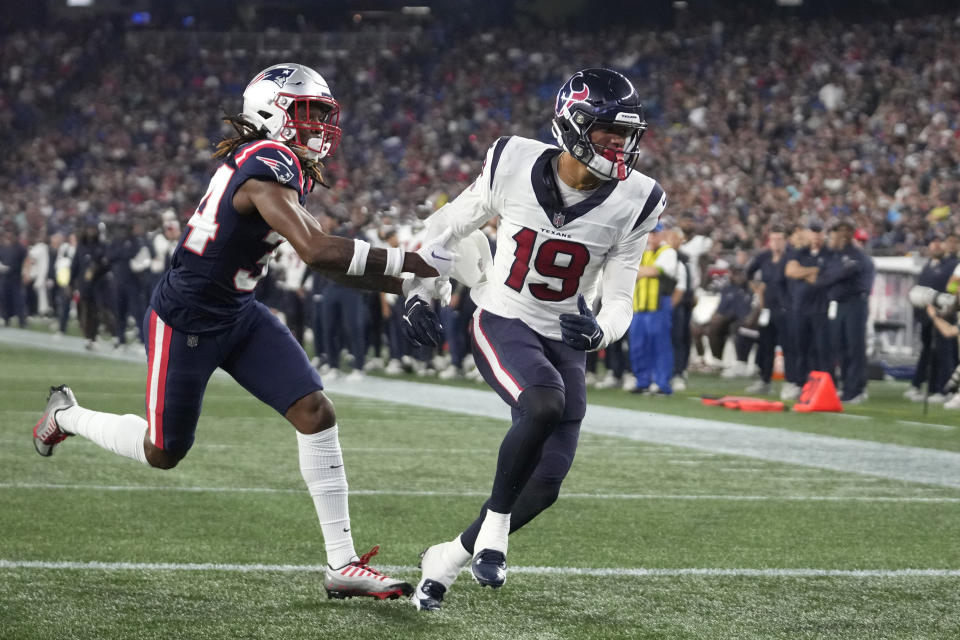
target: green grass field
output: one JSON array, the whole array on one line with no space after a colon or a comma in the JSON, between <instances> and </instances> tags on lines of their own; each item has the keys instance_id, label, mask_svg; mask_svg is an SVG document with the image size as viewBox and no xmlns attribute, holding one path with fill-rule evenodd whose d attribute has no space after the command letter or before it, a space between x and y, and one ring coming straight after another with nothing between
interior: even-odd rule
<instances>
[{"instance_id":1,"label":"green grass field","mask_svg":"<svg viewBox=\"0 0 960 640\"><path fill-rule=\"evenodd\" d=\"M323 547L315 512L300 478L293 428L223 375L211 379L194 449L176 470L164 472L138 466L79 438L69 439L50 460L35 455L29 436L50 384L69 382L84 406L117 413L142 413L145 365L18 347L0 343L0 638L690 638L960 638L960 489L585 433L559 503L510 539L511 578L501 590L482 589L463 574L436 615L417 612L405 601L327 600L322 587ZM506 422L334 393L351 490L352 525L359 550L383 544L375 563L415 582L417 553L433 542L451 538L474 517L488 488ZM709 381L694 379L689 393L666 399L643 398L613 391L591 391L590 402L635 409L641 421L654 412L960 452L958 416L935 406L925 418L918 406L898 400L904 386L882 383L871 386L871 401L846 417L742 414L706 408L688 399ZM734 391L737 384L711 380L712 391Z\"/></svg>"}]
</instances>

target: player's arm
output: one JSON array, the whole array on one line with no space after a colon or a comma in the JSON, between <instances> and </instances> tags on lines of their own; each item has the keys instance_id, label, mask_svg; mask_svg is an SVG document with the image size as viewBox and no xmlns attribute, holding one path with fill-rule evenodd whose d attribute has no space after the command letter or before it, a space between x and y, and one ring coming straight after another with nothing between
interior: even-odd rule
<instances>
[{"instance_id":1,"label":"player's arm","mask_svg":"<svg viewBox=\"0 0 960 640\"><path fill-rule=\"evenodd\" d=\"M797 260L793 259L786 264L785 271L785 276L794 279L805 279L809 277L817 277L820 268L816 266L804 267Z\"/></svg>"},{"instance_id":2,"label":"player's arm","mask_svg":"<svg viewBox=\"0 0 960 640\"><path fill-rule=\"evenodd\" d=\"M926 310L927 314L934 324L939 332L946 338L954 338L960 335L960 328L956 325L950 323L938 315L935 307L931 305L927 305Z\"/></svg>"},{"instance_id":3,"label":"player's arm","mask_svg":"<svg viewBox=\"0 0 960 640\"><path fill-rule=\"evenodd\" d=\"M253 179L247 181L238 189L233 201L235 208L242 213L259 212L268 225L286 239L310 268L320 271L333 278L352 276L347 282L350 286L401 293L401 280L396 277L403 271L422 277L434 277L441 274L438 269L449 271L451 260L449 255L445 255L441 246L429 246L419 253L405 252L399 249L374 249L366 242L329 235L299 202L295 190L275 182Z\"/></svg>"},{"instance_id":4,"label":"player's arm","mask_svg":"<svg viewBox=\"0 0 960 640\"><path fill-rule=\"evenodd\" d=\"M455 247L465 238L479 229L499 212L494 203L493 186L502 154L510 138L501 138L492 145L487 153L483 168L472 184L461 192L455 199L442 207L427 219L426 241L429 241L449 229L450 235L449 246Z\"/></svg>"}]
</instances>

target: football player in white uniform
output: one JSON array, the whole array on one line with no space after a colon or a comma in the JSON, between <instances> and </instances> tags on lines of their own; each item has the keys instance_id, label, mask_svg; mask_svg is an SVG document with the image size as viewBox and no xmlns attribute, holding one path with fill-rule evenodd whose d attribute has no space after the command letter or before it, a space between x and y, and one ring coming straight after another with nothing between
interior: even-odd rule
<instances>
[{"instance_id":1,"label":"football player in white uniform","mask_svg":"<svg viewBox=\"0 0 960 640\"><path fill-rule=\"evenodd\" d=\"M484 380L512 407L513 422L501 445L491 494L477 519L453 540L429 547L422 556L423 574L412 599L419 609L436 609L463 566L472 560L473 577L483 586L500 587L506 580L507 537L553 503L572 462L586 405L585 351L601 349L624 334L632 318L632 292L648 231L655 226L667 202L662 187L653 179L633 169L646 123L638 94L626 77L608 69L587 69L574 74L558 92L552 129L560 147L518 137L499 138L488 151L484 167L473 184L429 219L428 239L450 232L460 254L453 276L471 286L478 308L473 319L473 351ZM490 265L489 250L477 231L488 219L500 214L496 254ZM591 310L600 289L601 310L595 317Z\"/></svg>"}]
</instances>

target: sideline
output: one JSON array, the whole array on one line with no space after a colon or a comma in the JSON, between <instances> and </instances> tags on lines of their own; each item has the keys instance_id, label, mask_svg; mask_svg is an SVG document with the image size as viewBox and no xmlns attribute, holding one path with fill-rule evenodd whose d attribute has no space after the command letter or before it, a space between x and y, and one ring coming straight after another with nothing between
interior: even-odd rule
<instances>
[{"instance_id":1,"label":"sideline","mask_svg":"<svg viewBox=\"0 0 960 640\"><path fill-rule=\"evenodd\" d=\"M902 481L960 488L960 453L933 449L820 435L786 430L594 405L589 405L582 429L586 432L717 453L886 478ZM327 388L331 393L377 401L385 401L441 411L480 416L509 421L509 408L491 391L372 377L367 377L363 382L351 383L341 380L332 381ZM57 351L109 357L136 362L144 361L140 351L135 354L86 352L81 338L65 337L55 343L47 334L25 330L6 328L0 331L0 342Z\"/></svg>"}]
</instances>

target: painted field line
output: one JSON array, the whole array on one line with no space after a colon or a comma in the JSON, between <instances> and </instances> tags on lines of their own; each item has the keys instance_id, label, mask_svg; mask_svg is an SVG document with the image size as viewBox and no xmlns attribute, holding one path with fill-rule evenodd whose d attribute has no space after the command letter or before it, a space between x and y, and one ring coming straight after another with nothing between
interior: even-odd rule
<instances>
[{"instance_id":1,"label":"painted field line","mask_svg":"<svg viewBox=\"0 0 960 640\"><path fill-rule=\"evenodd\" d=\"M890 496L875 496L759 495L682 494L628 493L561 493L560 498L574 499L623 500L742 501L747 502L775 501L798 502L865 502L888 503L960 503L960 497ZM210 493L240 493L295 494L305 493L306 489L292 489L261 487L152 486L140 485L96 485L41 483L0 483L0 489L55 490L124 491ZM489 492L466 490L431 491L427 490L375 490L351 489L349 495L356 496L456 497L487 497Z\"/></svg>"},{"instance_id":2,"label":"painted field line","mask_svg":"<svg viewBox=\"0 0 960 640\"><path fill-rule=\"evenodd\" d=\"M902 420L898 420L898 423L904 424L910 426L915 426L932 428L942 430L953 430L958 427L953 426L934 423L930 423L914 421Z\"/></svg>"},{"instance_id":3,"label":"painted field line","mask_svg":"<svg viewBox=\"0 0 960 640\"><path fill-rule=\"evenodd\" d=\"M850 569L772 568L755 569L745 568L591 568L567 567L510 566L510 574L604 577L680 577L684 576L705 577L805 578L833 577L852 578L960 578L960 569ZM0 559L0 569L76 570L97 571L175 571L248 573L253 572L315 573L324 572L324 565L198 563L142 563L120 562L41 561ZM418 567L408 566L385 565L378 568L388 573L419 573Z\"/></svg>"}]
</instances>

